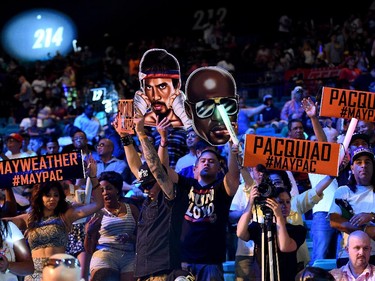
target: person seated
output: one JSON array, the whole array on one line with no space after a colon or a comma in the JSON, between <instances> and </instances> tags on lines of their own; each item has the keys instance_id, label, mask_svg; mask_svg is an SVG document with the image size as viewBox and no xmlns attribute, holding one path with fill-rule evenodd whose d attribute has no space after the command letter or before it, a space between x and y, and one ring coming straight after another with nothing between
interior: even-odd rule
<instances>
[{"instance_id":1,"label":"person seated","mask_svg":"<svg viewBox=\"0 0 375 281\"><path fill-rule=\"evenodd\" d=\"M349 257L349 261L344 265L339 268L333 269L329 272L334 276L335 280L375 280L375 266L369 263L371 252L371 239L368 234L361 230L358 230L351 233L348 237L347 244L345 248L348 253Z\"/></svg>"}]
</instances>

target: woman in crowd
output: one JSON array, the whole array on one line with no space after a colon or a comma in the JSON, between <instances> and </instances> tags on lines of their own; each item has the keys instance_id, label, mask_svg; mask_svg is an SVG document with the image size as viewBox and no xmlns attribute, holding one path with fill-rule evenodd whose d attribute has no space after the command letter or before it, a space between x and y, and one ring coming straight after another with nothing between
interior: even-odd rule
<instances>
[{"instance_id":1,"label":"woman in crowd","mask_svg":"<svg viewBox=\"0 0 375 281\"><path fill-rule=\"evenodd\" d=\"M315 187L308 190L300 194L295 195L291 197L291 206L289 214L286 219L289 224L296 225L304 225L304 220L303 215L312 209L314 205L318 203L323 197L323 192L331 183L335 178L330 176L326 176L320 180L320 181ZM276 189L281 188L285 189L289 193L291 193L292 185L290 180L286 171L280 170L268 170L268 175L270 180ZM299 264L298 271L302 270L310 261L310 256L307 245L305 241L297 251L297 259Z\"/></svg>"},{"instance_id":2,"label":"woman in crowd","mask_svg":"<svg viewBox=\"0 0 375 281\"><path fill-rule=\"evenodd\" d=\"M100 185L96 176L96 162L92 157L88 157L88 176L91 178L93 186L92 191L92 198L90 203L85 205L70 205L67 201L61 183L57 181L37 184L33 187L30 210L28 213L7 219L13 221L21 230L25 231L25 235L28 240L35 269L34 273L25 277L25 281L41 281L43 267L47 259L52 255L59 253L65 253L68 240L68 234L74 221L88 216L103 208L103 200L101 193Z\"/></svg>"},{"instance_id":3,"label":"woman in crowd","mask_svg":"<svg viewBox=\"0 0 375 281\"><path fill-rule=\"evenodd\" d=\"M272 243L277 244L277 248L273 247L273 252L277 254L273 264L269 264L270 266L277 265L280 272L280 280L293 280L298 271L297 266L297 250L302 245L306 238L306 230L304 226L300 225L292 225L286 221L291 209L291 195L286 189L278 188L276 190L275 198L266 198L263 209L269 216L269 221L265 220L264 225L253 221L253 215L252 208L254 205L254 199L260 195L258 189L259 188L253 188L250 192L249 202L237 225L237 236L241 239L245 241L253 240L257 247L266 253L271 252L261 248L264 246L268 246L268 244L262 246L262 227L265 227L269 222L271 226L269 229L273 235ZM275 273L278 271L274 267Z\"/></svg>"},{"instance_id":4,"label":"woman in crowd","mask_svg":"<svg viewBox=\"0 0 375 281\"><path fill-rule=\"evenodd\" d=\"M134 273L135 248L136 234L136 230L139 212L138 208L134 205L121 202L122 187L123 181L122 177L119 173L112 171L105 171L100 174L99 179L102 189L102 194L104 201L104 208L97 212L86 225L85 249L88 254L92 254L90 269L91 280L101 280L97 276L118 276L117 280L126 281L134 281Z\"/></svg>"}]
</instances>

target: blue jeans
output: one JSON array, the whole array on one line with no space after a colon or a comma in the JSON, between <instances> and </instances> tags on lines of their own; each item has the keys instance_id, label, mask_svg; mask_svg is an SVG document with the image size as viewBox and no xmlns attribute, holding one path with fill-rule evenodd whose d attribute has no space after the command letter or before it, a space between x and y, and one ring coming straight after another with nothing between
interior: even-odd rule
<instances>
[{"instance_id":1,"label":"blue jeans","mask_svg":"<svg viewBox=\"0 0 375 281\"><path fill-rule=\"evenodd\" d=\"M312 265L316 259L336 258L338 249L339 237L341 236L339 231L331 227L329 220L327 217L328 213L326 212L316 212L313 214L313 218L310 232L312 237L313 243L313 249L310 264Z\"/></svg>"}]
</instances>

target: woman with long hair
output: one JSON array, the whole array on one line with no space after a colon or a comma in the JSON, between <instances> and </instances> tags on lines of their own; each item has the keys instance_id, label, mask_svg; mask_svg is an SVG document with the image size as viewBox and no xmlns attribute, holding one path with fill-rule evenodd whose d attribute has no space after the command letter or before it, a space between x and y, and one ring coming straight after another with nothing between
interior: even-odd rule
<instances>
[{"instance_id":1,"label":"woman with long hair","mask_svg":"<svg viewBox=\"0 0 375 281\"><path fill-rule=\"evenodd\" d=\"M37 281L41 280L42 272L46 260L52 255L59 253L65 253L68 240L68 234L74 221L88 216L103 208L103 199L101 195L101 190L99 182L96 176L96 162L91 156L88 159L87 171L88 175L91 179L93 185L91 203L84 205L82 204L72 205L67 202L65 194L63 190L61 182L57 181L51 182L46 182L34 185L31 198L31 205L28 212L9 219L13 221L20 229L24 231L30 247L35 269L34 273L25 277L25 281Z\"/></svg>"}]
</instances>

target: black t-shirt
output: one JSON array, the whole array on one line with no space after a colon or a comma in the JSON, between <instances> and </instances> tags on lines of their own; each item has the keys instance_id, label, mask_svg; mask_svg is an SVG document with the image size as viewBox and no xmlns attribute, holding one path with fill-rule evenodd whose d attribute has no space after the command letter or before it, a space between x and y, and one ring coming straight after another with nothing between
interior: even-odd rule
<instances>
[{"instance_id":1,"label":"black t-shirt","mask_svg":"<svg viewBox=\"0 0 375 281\"><path fill-rule=\"evenodd\" d=\"M185 213L182 226L181 241L181 251L182 261L189 263L212 264L220 264L226 260L226 230L228 219L230 205L233 197L228 195L224 187L223 179L217 180L211 184L205 186L201 186L198 181L192 178L187 178L179 176L178 188L183 190L188 193L188 207Z\"/></svg>"}]
</instances>

